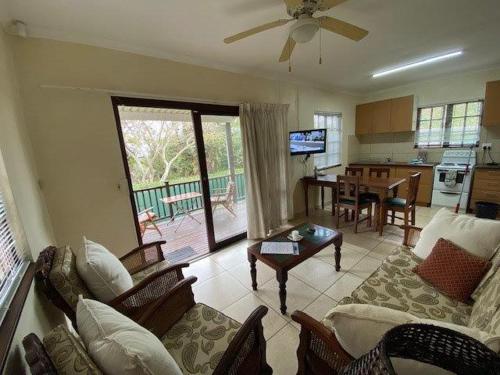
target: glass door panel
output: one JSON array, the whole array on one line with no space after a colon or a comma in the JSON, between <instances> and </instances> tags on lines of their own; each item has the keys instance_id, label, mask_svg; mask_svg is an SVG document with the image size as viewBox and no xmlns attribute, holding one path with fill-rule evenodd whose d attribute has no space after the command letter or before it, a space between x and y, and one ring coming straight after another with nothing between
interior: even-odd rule
<instances>
[{"instance_id":1,"label":"glass door panel","mask_svg":"<svg viewBox=\"0 0 500 375\"><path fill-rule=\"evenodd\" d=\"M239 116L202 115L201 118L209 187L213 221L215 242L220 242L236 236L246 232L247 225L246 216L245 186L243 172L243 162L242 143Z\"/></svg>"}]
</instances>

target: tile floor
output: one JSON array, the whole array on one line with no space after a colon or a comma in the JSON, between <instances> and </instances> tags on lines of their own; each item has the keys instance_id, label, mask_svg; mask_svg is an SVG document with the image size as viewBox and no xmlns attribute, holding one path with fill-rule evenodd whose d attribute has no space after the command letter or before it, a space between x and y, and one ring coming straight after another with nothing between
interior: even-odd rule
<instances>
[{"instance_id":1,"label":"tile floor","mask_svg":"<svg viewBox=\"0 0 500 375\"><path fill-rule=\"evenodd\" d=\"M275 278L275 272L261 262L257 262L257 272L258 290L252 292L250 274L246 251L250 241L243 240L225 249L191 264L185 273L196 276L198 280L193 287L196 301L206 303L242 323L258 305L266 305L270 310L263 320L264 332L267 342L267 358L276 375L295 374L297 370L296 351L299 340L299 326L291 320L290 313L296 310L302 310L319 320L345 296L346 296L377 268L385 257L402 241L403 235L402 230L396 227L386 226L383 237L367 228L365 222L360 225L358 234L353 233L352 223L341 223L341 230L344 234L344 243L342 247L341 271L336 273L333 247L326 248L315 256L291 270L287 284L287 315L282 315L279 310L278 284ZM334 221L329 211L316 210L307 220L303 218L295 220L290 224L295 224L308 221L321 225L334 228ZM425 226L439 208L417 208L416 226Z\"/></svg>"}]
</instances>

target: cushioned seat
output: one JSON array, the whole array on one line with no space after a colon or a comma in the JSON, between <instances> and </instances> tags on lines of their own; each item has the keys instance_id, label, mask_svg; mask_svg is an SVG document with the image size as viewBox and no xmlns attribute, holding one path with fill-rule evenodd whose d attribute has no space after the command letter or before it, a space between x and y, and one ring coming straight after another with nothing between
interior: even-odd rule
<instances>
[{"instance_id":1,"label":"cushioned seat","mask_svg":"<svg viewBox=\"0 0 500 375\"><path fill-rule=\"evenodd\" d=\"M135 285L154 273L162 270L169 267L171 265L168 261L164 260L164 261L159 262L152 265L142 270L131 275L134 285Z\"/></svg>"},{"instance_id":2,"label":"cushioned seat","mask_svg":"<svg viewBox=\"0 0 500 375\"><path fill-rule=\"evenodd\" d=\"M406 204L406 199L400 198L389 198L385 200L385 204L389 206L393 206L404 207Z\"/></svg>"},{"instance_id":3,"label":"cushioned seat","mask_svg":"<svg viewBox=\"0 0 500 375\"><path fill-rule=\"evenodd\" d=\"M208 375L213 373L232 339L241 327L240 323L226 316L220 312L203 304L199 303L195 305L165 334L161 340L184 374L201 374Z\"/></svg>"},{"instance_id":4,"label":"cushioned seat","mask_svg":"<svg viewBox=\"0 0 500 375\"><path fill-rule=\"evenodd\" d=\"M371 202L377 202L379 201L379 197L378 194L369 192L365 192L360 194L360 198L366 201Z\"/></svg>"},{"instance_id":5,"label":"cushioned seat","mask_svg":"<svg viewBox=\"0 0 500 375\"><path fill-rule=\"evenodd\" d=\"M425 282L411 270L417 265L423 261L414 255L409 248L401 246L390 255L375 272L353 291L350 297L345 297L338 304L359 303L386 307L407 312L421 318L432 319L463 325L467 325L472 311L472 306L452 299L441 293L431 285Z\"/></svg>"},{"instance_id":6,"label":"cushioned seat","mask_svg":"<svg viewBox=\"0 0 500 375\"><path fill-rule=\"evenodd\" d=\"M339 199L340 204L341 203L350 204L354 205L355 203L355 201L350 199ZM370 203L370 201L365 199L364 198L360 196L359 205L362 205Z\"/></svg>"}]
</instances>

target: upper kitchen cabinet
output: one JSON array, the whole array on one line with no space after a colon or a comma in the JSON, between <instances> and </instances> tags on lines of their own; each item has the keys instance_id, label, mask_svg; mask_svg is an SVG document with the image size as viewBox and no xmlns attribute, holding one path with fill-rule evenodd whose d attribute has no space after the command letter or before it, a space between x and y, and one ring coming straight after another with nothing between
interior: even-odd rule
<instances>
[{"instance_id":1,"label":"upper kitchen cabinet","mask_svg":"<svg viewBox=\"0 0 500 375\"><path fill-rule=\"evenodd\" d=\"M373 103L369 103L365 104L361 104L356 106L356 124L355 131L356 135L370 134L373 133L373 126L372 128L373 121L373 110L374 106Z\"/></svg>"},{"instance_id":2,"label":"upper kitchen cabinet","mask_svg":"<svg viewBox=\"0 0 500 375\"><path fill-rule=\"evenodd\" d=\"M397 98L391 100L391 132L399 132L412 131L413 116L414 100L414 95Z\"/></svg>"},{"instance_id":3,"label":"upper kitchen cabinet","mask_svg":"<svg viewBox=\"0 0 500 375\"><path fill-rule=\"evenodd\" d=\"M361 104L356 107L356 134L369 134L397 132L412 131L414 96L403 97L390 99L369 103Z\"/></svg>"},{"instance_id":4,"label":"upper kitchen cabinet","mask_svg":"<svg viewBox=\"0 0 500 375\"><path fill-rule=\"evenodd\" d=\"M487 82L486 86L485 99L483 119L483 126L500 126L500 81L493 81L491 82Z\"/></svg>"},{"instance_id":5,"label":"upper kitchen cabinet","mask_svg":"<svg viewBox=\"0 0 500 375\"><path fill-rule=\"evenodd\" d=\"M373 119L372 121L373 133L386 133L391 132L391 100L384 100L382 101L378 101L373 103Z\"/></svg>"}]
</instances>

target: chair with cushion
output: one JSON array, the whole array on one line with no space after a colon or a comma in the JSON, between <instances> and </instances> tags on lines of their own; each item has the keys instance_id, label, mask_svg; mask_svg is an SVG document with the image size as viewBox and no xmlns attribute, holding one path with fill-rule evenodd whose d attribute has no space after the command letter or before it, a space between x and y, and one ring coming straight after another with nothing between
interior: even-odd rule
<instances>
[{"instance_id":1,"label":"chair with cushion","mask_svg":"<svg viewBox=\"0 0 500 375\"><path fill-rule=\"evenodd\" d=\"M191 285L196 281L196 277L190 277L179 282L142 321L142 327L110 307L99 302L82 298L77 304L77 321L79 336L70 332L63 326L56 327L44 337L43 344L35 334L28 335L23 341L26 353L25 357L33 375L44 374L63 374L67 375L86 374L135 374L167 374L171 375L190 374L216 375L229 374L271 374L272 370L266 361L266 343L263 335L262 320L268 309L263 306L257 307L243 325L212 308L194 301Z\"/></svg>"},{"instance_id":2,"label":"chair with cushion","mask_svg":"<svg viewBox=\"0 0 500 375\"><path fill-rule=\"evenodd\" d=\"M165 260L161 247L164 241L160 241L143 245L136 248L120 258L119 260L131 276L131 288L107 302L111 306L132 319L138 321L145 312L162 296L166 293L178 282L184 279L182 268L189 267L188 263L171 265ZM58 247L50 246L42 251L37 259L35 277L36 281L51 302L63 311L76 327L76 318L75 313L79 294L86 298L97 299L80 275L77 269L76 257L69 246Z\"/></svg>"},{"instance_id":3,"label":"chair with cushion","mask_svg":"<svg viewBox=\"0 0 500 375\"><path fill-rule=\"evenodd\" d=\"M372 207L371 202L365 201L361 196L359 191L360 187L360 176L337 176L337 200L336 225L339 229L340 217L344 216L346 223L348 220L349 210L353 210L354 214L354 233L357 233L358 223L368 219L368 226L371 226ZM364 209L368 209L368 217L359 220L360 212ZM341 208L344 208L344 213L340 215Z\"/></svg>"},{"instance_id":4,"label":"chair with cushion","mask_svg":"<svg viewBox=\"0 0 500 375\"><path fill-rule=\"evenodd\" d=\"M387 198L383 204L384 216L384 225L387 221L387 215L388 211L391 211L391 224L394 224L396 218L403 220L404 226L415 225L416 216L416 202L421 174L422 173L419 172L415 173L410 173L408 187L407 195L406 199L395 197ZM402 217L396 217L395 212L402 212L404 216Z\"/></svg>"},{"instance_id":5,"label":"chair with cushion","mask_svg":"<svg viewBox=\"0 0 500 375\"><path fill-rule=\"evenodd\" d=\"M146 231L150 229L155 229L162 238L162 234L160 230L155 221L157 217L156 213L153 211L153 207L150 207L142 211L137 214L137 218L139 225L141 237L143 237Z\"/></svg>"},{"instance_id":6,"label":"chair with cushion","mask_svg":"<svg viewBox=\"0 0 500 375\"><path fill-rule=\"evenodd\" d=\"M236 217L234 210L234 204L236 200L236 186L233 181L229 181L227 187L224 189L216 189L211 192L211 198L210 198L212 206L212 212L215 213L217 207L220 206L224 207L229 213Z\"/></svg>"},{"instance_id":7,"label":"chair with cushion","mask_svg":"<svg viewBox=\"0 0 500 375\"><path fill-rule=\"evenodd\" d=\"M380 200L378 194L369 192L365 192L361 195L364 200L372 202L375 206L375 217L377 221L376 223L375 230L377 230L379 224L378 222L380 206ZM373 178L386 179L390 177L390 168L386 167L370 167L368 174L369 178Z\"/></svg>"}]
</instances>

